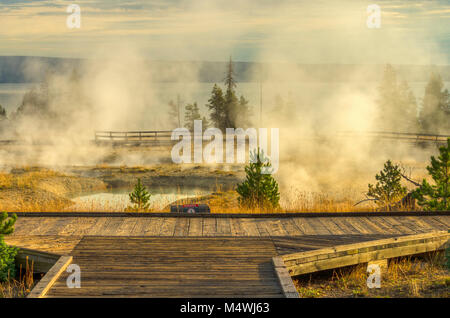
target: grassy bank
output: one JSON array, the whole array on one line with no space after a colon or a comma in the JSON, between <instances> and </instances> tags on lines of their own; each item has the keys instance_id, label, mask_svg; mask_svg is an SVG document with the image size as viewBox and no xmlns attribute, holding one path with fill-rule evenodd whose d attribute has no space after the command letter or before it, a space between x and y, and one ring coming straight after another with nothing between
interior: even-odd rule
<instances>
[{"instance_id":1,"label":"grassy bank","mask_svg":"<svg viewBox=\"0 0 450 318\"><path fill-rule=\"evenodd\" d=\"M344 189L337 192L325 192L302 191L294 188L281 190L280 209L267 211L243 209L239 207L235 187L244 177L241 167L236 166L228 167L190 165L184 166L170 164L156 164L158 165L132 167L103 165L87 167L66 167L58 171L40 167L20 167L0 172L0 210L11 212L52 212L57 211L80 212L118 212L123 211L128 202L121 202L122 206L115 205L108 202L85 202L76 205L72 198L75 194L99 192L103 192L109 189L131 189L139 177L150 192L156 188L168 186L179 189L177 193L183 196L183 188L193 188L208 189L212 193L207 195L200 194L194 198L185 199L174 202L155 202L152 207L152 212L170 212L170 204L197 203L205 203L210 205L212 213L255 213L276 212L280 213L291 212L342 212L375 211L376 207L370 204L353 205L361 198L361 193L353 188Z\"/></svg>"},{"instance_id":2,"label":"grassy bank","mask_svg":"<svg viewBox=\"0 0 450 318\"><path fill-rule=\"evenodd\" d=\"M443 252L435 252L421 257L400 258L391 260L387 269L381 271L381 288L367 288L367 281L368 276L366 264L328 271L319 272L309 275L305 275L299 276L293 279L295 285L301 297L326 297L378 297L385 298L408 297L450 297L450 271L446 268L444 254Z\"/></svg>"}]
</instances>

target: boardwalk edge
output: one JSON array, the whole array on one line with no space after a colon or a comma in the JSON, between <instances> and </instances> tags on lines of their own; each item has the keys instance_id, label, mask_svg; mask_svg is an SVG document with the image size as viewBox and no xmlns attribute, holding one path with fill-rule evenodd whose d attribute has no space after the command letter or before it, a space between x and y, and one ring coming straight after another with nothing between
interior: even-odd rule
<instances>
[{"instance_id":1,"label":"boardwalk edge","mask_svg":"<svg viewBox=\"0 0 450 318\"><path fill-rule=\"evenodd\" d=\"M36 285L27 296L27 298L43 298L60 276L72 262L72 256L61 256L40 281Z\"/></svg>"}]
</instances>

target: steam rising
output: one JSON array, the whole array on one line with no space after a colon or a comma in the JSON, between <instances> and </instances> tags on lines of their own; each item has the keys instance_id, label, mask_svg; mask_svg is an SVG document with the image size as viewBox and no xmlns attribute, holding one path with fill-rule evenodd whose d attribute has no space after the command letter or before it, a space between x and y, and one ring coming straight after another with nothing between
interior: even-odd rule
<instances>
[{"instance_id":1,"label":"steam rising","mask_svg":"<svg viewBox=\"0 0 450 318\"><path fill-rule=\"evenodd\" d=\"M394 28L398 23L387 3L382 29L374 31L365 27L365 4L354 5L349 2L321 5L305 4L299 5L297 1L283 1L272 4L269 17L266 11L257 11L260 15L250 20L246 28L243 22L249 11L256 8L248 2L234 2L234 10L227 9L222 1L204 2L183 2L184 15L177 23L184 25L189 21L188 35L198 32L198 37L187 36L181 39L171 34L160 40L163 46L172 48L166 56L173 60L197 59L214 48L210 59L227 60L230 54L238 55L235 40L245 38L251 43L244 58L258 62L275 62L252 70L250 83L238 83L238 94L244 94L253 108L253 126L258 127L280 127L280 169L276 177L283 190L294 189L331 192L348 187L360 190L373 180L366 178L381 169L383 162L389 158L406 162L419 162L427 158L433 150L425 150L394 142L378 142L365 138L334 138L339 131L368 131L380 129L373 119L377 117L376 96L377 82L365 81L369 64L398 63L429 64L431 57L434 64L447 63L446 56L435 43L423 44L431 29L425 27L413 37L406 37L402 28ZM172 130L168 116L168 101L177 97L160 91L163 86L155 83L162 79L182 74L185 82L179 85L179 92L185 104L198 101L203 116L207 114L205 104L209 93L199 81L199 69L192 64L183 68L168 65L162 74L155 74L149 62L153 57L145 45L127 39L91 49L96 53L75 69L68 68L49 74L46 87L36 88L49 96L45 110L27 108L26 99L22 113L11 114L10 129L4 130L2 139L20 139L27 144L46 143L40 147L10 147L0 153L4 164L41 164L50 166L103 164L112 150L91 145L95 130ZM346 83L312 83L309 72L289 66L285 62L312 63L362 64L346 75ZM142 165L161 161L150 152L122 153L112 162L117 164ZM249 31L259 29L264 33L264 37L251 42ZM43 65L26 65L26 71L31 78ZM264 112L260 121L260 93ZM234 20L243 28L231 28ZM156 59L161 55L158 48L154 48ZM225 37L218 36L226 29ZM165 155L170 158L170 148ZM327 32L319 31L327 26Z\"/></svg>"}]
</instances>

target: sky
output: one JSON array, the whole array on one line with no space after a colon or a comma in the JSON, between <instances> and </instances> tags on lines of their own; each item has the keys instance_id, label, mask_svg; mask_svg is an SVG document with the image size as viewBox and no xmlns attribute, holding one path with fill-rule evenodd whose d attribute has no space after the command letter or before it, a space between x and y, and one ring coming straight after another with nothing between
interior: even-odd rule
<instances>
[{"instance_id":1,"label":"sky","mask_svg":"<svg viewBox=\"0 0 450 318\"><path fill-rule=\"evenodd\" d=\"M450 0L442 1L331 0L305 1L301 0L94 0L50 1L46 0L0 0L0 55L18 55L85 58L103 56L125 48L131 48L140 54L154 60L225 61L231 54L236 61L292 62L313 64L318 63L369 64L387 63L402 64L450 64ZM381 28L368 28L366 22L368 18L367 7L371 4L377 4L381 9ZM69 29L66 22L70 14L65 11L70 4L77 4L81 10L81 27Z\"/></svg>"}]
</instances>

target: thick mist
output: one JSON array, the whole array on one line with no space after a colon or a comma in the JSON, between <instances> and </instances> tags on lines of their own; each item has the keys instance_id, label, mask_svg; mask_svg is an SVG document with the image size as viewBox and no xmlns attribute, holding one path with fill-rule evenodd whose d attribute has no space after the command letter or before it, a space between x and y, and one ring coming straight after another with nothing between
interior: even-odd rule
<instances>
[{"instance_id":1,"label":"thick mist","mask_svg":"<svg viewBox=\"0 0 450 318\"><path fill-rule=\"evenodd\" d=\"M232 1L233 7L222 1L206 2L183 2L183 15L175 22L182 37L170 30L160 39L161 45L169 49L165 56L169 60L226 60L231 56L262 63L269 62L271 66L253 68L249 83L237 83L237 94L246 96L252 109L252 122L254 127L280 128L280 168L276 176L284 193L299 191L334 193L361 194L386 160L391 159L414 169L413 177L423 177L424 163L435 151L434 147L424 149L393 141L378 141L367 138L339 138L339 133L345 131L363 132L384 129L375 120L379 114L376 102L378 82L366 81L368 64L447 64L445 52L428 38L433 29L423 23L415 36L406 35L391 6L386 3L381 30L371 30L366 27L366 4L353 2L309 4L296 1L283 1L273 4L270 11L262 11L249 2ZM28 96L19 110L9 116L8 129L3 130L2 139L19 139L24 145L0 150L3 164L60 166L104 164L112 149L96 147L91 143L95 130L169 130L175 128L169 115L168 103L181 95L184 104L198 102L202 115L208 116L205 104L214 83L205 92L205 83L200 83L198 69L193 66L171 67L169 62L161 74L155 74L149 61L162 56L158 45L141 43L130 38L91 47L88 59L75 68L59 69L49 73L44 83L37 85L35 89L39 96ZM316 83L306 70L291 67L292 63L313 64L356 64L345 76L345 82ZM160 151L157 157L151 152L120 152L111 164L124 165L143 165L167 161L170 156L170 148L166 156ZM162 93L159 79L172 78L179 74L184 78L177 86L178 92ZM26 65L25 71L32 77L43 65ZM238 49L238 40L248 42L244 56ZM245 24L246 18L253 10L256 14ZM255 29L263 33L264 37L258 37ZM328 68L321 66L326 76ZM40 101L43 95L47 102Z\"/></svg>"}]
</instances>

